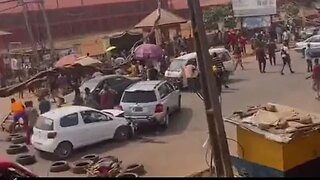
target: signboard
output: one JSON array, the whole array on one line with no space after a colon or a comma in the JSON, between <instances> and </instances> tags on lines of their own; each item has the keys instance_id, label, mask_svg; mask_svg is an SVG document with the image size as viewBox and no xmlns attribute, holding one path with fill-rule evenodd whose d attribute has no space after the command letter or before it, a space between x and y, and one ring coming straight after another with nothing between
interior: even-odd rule
<instances>
[{"instance_id":1,"label":"signboard","mask_svg":"<svg viewBox=\"0 0 320 180\"><path fill-rule=\"evenodd\" d=\"M260 16L264 16L277 14L276 4L276 0L232 0L232 5L235 18L236 17L245 17Z\"/></svg>"},{"instance_id":2,"label":"signboard","mask_svg":"<svg viewBox=\"0 0 320 180\"><path fill-rule=\"evenodd\" d=\"M261 28L266 27L270 27L271 25L271 17L269 16L261 16L257 17L247 17L243 18L243 24L242 22L243 27L247 28L248 29Z\"/></svg>"}]
</instances>

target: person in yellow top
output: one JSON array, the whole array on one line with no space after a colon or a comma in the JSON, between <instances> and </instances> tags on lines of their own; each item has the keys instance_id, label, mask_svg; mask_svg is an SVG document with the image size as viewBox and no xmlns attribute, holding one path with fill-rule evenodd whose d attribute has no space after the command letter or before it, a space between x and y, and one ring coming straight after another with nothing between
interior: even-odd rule
<instances>
[{"instance_id":1,"label":"person in yellow top","mask_svg":"<svg viewBox=\"0 0 320 180\"><path fill-rule=\"evenodd\" d=\"M11 100L11 111L13 115L14 123L15 124L20 120L18 119L22 118L24 122L24 124L27 120L27 119L25 111L25 107L21 101L16 101L13 97Z\"/></svg>"}]
</instances>

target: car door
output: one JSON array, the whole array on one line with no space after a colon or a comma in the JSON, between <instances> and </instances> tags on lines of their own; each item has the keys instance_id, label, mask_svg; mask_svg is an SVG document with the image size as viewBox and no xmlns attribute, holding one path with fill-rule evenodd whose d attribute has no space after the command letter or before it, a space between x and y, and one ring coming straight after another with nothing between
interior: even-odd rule
<instances>
[{"instance_id":1,"label":"car door","mask_svg":"<svg viewBox=\"0 0 320 180\"><path fill-rule=\"evenodd\" d=\"M170 93L168 88L164 82L163 84L158 87L158 91L160 96L161 101L161 105L162 104L167 108L169 108L169 112L172 111L173 100L171 99L170 98Z\"/></svg>"},{"instance_id":2,"label":"car door","mask_svg":"<svg viewBox=\"0 0 320 180\"><path fill-rule=\"evenodd\" d=\"M167 87L169 93L168 97L169 95L170 103L170 109L173 111L178 108L180 99L180 93L179 89L173 88L175 87L171 84L167 82L165 84Z\"/></svg>"},{"instance_id":3,"label":"car door","mask_svg":"<svg viewBox=\"0 0 320 180\"><path fill-rule=\"evenodd\" d=\"M73 145L76 148L81 146L84 145L86 140L81 137L81 135L84 131L84 130L81 126L79 119L79 115L78 113L74 113L65 116L61 118L59 124L61 132L58 132L57 135L58 138L61 139L61 143L63 141L70 141Z\"/></svg>"}]
</instances>

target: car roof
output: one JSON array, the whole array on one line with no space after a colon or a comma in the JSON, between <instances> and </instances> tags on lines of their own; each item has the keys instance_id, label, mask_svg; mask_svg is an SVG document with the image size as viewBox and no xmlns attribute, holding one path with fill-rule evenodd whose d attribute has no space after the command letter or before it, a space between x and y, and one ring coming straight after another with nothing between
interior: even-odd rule
<instances>
[{"instance_id":1,"label":"car roof","mask_svg":"<svg viewBox=\"0 0 320 180\"><path fill-rule=\"evenodd\" d=\"M191 52L193 53L189 53L179 57L178 57L173 60L188 60L193 59L197 57L197 53L195 52ZM228 52L228 50L224 48L210 48L209 51L210 54L214 52L219 53L224 52Z\"/></svg>"},{"instance_id":2,"label":"car roof","mask_svg":"<svg viewBox=\"0 0 320 180\"><path fill-rule=\"evenodd\" d=\"M96 109L94 109L89 107L81 106L64 106L66 107L57 108L50 111L41 115L41 116L54 120L60 119L60 118L73 113L81 111L94 110Z\"/></svg>"},{"instance_id":3,"label":"car roof","mask_svg":"<svg viewBox=\"0 0 320 180\"><path fill-rule=\"evenodd\" d=\"M166 81L158 80L154 80L156 81L140 81L132 85L125 90L125 91L129 92L138 91L151 91L155 89L155 87L156 87L161 83Z\"/></svg>"}]
</instances>

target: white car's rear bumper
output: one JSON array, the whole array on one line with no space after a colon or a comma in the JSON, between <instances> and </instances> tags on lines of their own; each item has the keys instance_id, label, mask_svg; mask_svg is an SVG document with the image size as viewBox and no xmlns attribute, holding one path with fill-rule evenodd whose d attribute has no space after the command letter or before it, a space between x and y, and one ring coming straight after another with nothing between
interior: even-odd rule
<instances>
[{"instance_id":1,"label":"white car's rear bumper","mask_svg":"<svg viewBox=\"0 0 320 180\"><path fill-rule=\"evenodd\" d=\"M49 139L45 141L39 139L34 136L31 137L31 142L35 149L46 152L53 153L57 146L57 143L54 142L54 140L49 140Z\"/></svg>"}]
</instances>

